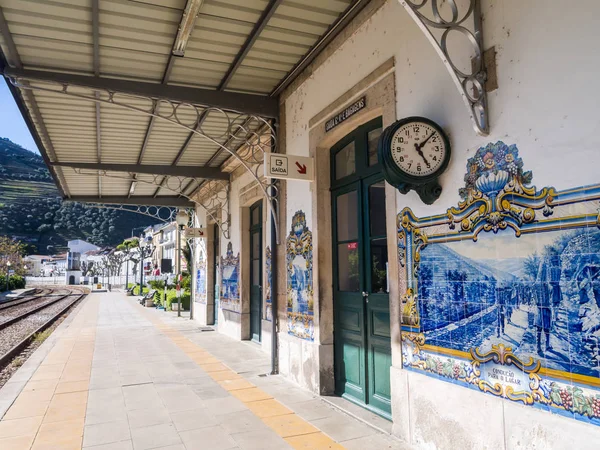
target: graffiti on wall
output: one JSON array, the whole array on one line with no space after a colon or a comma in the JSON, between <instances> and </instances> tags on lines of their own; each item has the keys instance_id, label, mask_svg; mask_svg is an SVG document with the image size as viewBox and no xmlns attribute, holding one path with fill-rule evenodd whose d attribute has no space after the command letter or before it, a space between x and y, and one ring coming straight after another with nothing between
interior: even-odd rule
<instances>
[{"instance_id":1,"label":"graffiti on wall","mask_svg":"<svg viewBox=\"0 0 600 450\"><path fill-rule=\"evenodd\" d=\"M292 219L291 230L286 242L287 280L287 313L288 333L301 338L310 340L314 340L314 304L313 300L312 233L306 225L305 213L298 210Z\"/></svg>"},{"instance_id":2,"label":"graffiti on wall","mask_svg":"<svg viewBox=\"0 0 600 450\"><path fill-rule=\"evenodd\" d=\"M408 208L398 216L398 242L404 294L401 299L403 364L407 368L504 398L600 425L600 185L557 191L552 188L537 189L531 185L532 173L524 170L516 146L499 142L482 147L468 162L464 188L460 190L462 201L442 215L416 218Z\"/></svg>"},{"instance_id":3,"label":"graffiti on wall","mask_svg":"<svg viewBox=\"0 0 600 450\"><path fill-rule=\"evenodd\" d=\"M227 310L238 313L240 312L239 279L239 253L234 257L231 241L227 246L226 258L221 257L220 261L221 279L219 305L222 310Z\"/></svg>"},{"instance_id":4,"label":"graffiti on wall","mask_svg":"<svg viewBox=\"0 0 600 450\"><path fill-rule=\"evenodd\" d=\"M271 321L272 319L272 299L271 295L272 277L272 264L271 266L272 258L271 249L267 245L265 255L266 255L265 262L266 282L265 291L265 305L266 303L265 311L265 315L264 319Z\"/></svg>"}]
</instances>

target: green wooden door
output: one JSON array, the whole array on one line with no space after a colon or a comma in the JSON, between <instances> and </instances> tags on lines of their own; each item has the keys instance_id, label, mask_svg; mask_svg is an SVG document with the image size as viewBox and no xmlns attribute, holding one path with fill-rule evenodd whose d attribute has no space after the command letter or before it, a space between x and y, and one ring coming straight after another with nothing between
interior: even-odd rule
<instances>
[{"instance_id":1,"label":"green wooden door","mask_svg":"<svg viewBox=\"0 0 600 450\"><path fill-rule=\"evenodd\" d=\"M260 342L261 338L262 293L262 288L261 284L262 280L262 201L259 201L250 207L250 283L251 287L250 292L250 334L253 341Z\"/></svg>"},{"instance_id":2,"label":"green wooden door","mask_svg":"<svg viewBox=\"0 0 600 450\"><path fill-rule=\"evenodd\" d=\"M220 259L220 229L216 222L213 226L213 264L214 308L214 325L218 325L218 312L219 308L220 286L220 265L219 267Z\"/></svg>"},{"instance_id":3,"label":"green wooden door","mask_svg":"<svg viewBox=\"0 0 600 450\"><path fill-rule=\"evenodd\" d=\"M391 409L390 396L390 379L391 353L389 301L387 275L387 250L385 204L385 186L376 157L376 146L378 137L381 132L381 120L377 119L360 127L333 147L331 158L332 165L334 310L335 363L336 393L364 406L385 417L390 418Z\"/></svg>"}]
</instances>

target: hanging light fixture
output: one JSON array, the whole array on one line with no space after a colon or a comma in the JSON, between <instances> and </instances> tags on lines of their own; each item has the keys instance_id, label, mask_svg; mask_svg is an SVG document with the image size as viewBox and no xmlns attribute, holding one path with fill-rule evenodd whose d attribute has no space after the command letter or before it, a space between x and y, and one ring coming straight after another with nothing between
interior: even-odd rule
<instances>
[{"instance_id":1,"label":"hanging light fixture","mask_svg":"<svg viewBox=\"0 0 600 450\"><path fill-rule=\"evenodd\" d=\"M200 9L203 3L203 0L188 0L180 23L176 39L172 51L172 55L183 58L187 44L193 30L195 22L199 14Z\"/></svg>"}]
</instances>

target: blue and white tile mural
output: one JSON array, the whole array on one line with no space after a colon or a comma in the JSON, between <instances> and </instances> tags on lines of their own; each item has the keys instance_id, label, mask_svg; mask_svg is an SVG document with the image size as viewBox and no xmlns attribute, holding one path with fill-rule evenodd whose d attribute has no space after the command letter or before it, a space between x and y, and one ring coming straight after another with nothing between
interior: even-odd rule
<instances>
[{"instance_id":1,"label":"blue and white tile mural","mask_svg":"<svg viewBox=\"0 0 600 450\"><path fill-rule=\"evenodd\" d=\"M265 294L265 303L266 303L264 320L272 321L272 300L271 296L272 274L272 258L271 249L267 245L265 255L266 255L265 262L266 279Z\"/></svg>"},{"instance_id":2,"label":"blue and white tile mural","mask_svg":"<svg viewBox=\"0 0 600 450\"><path fill-rule=\"evenodd\" d=\"M198 263L198 267L196 271L196 280L195 301L201 303L207 303L207 266L206 259L201 258Z\"/></svg>"},{"instance_id":3,"label":"blue and white tile mural","mask_svg":"<svg viewBox=\"0 0 600 450\"><path fill-rule=\"evenodd\" d=\"M220 261L221 279L219 305L221 309L230 311L240 313L239 279L239 252L236 257L233 255L232 244L233 243L229 242L227 248L226 258L221 257Z\"/></svg>"},{"instance_id":4,"label":"blue and white tile mural","mask_svg":"<svg viewBox=\"0 0 600 450\"><path fill-rule=\"evenodd\" d=\"M402 353L405 367L508 399L600 425L600 185L555 192L553 188L538 189L531 185L532 173L524 171L516 146L499 142L480 148L467 164L466 186L460 191L463 201L442 215L417 219L408 208L398 216L400 264L404 267L402 306Z\"/></svg>"},{"instance_id":5,"label":"blue and white tile mural","mask_svg":"<svg viewBox=\"0 0 600 450\"><path fill-rule=\"evenodd\" d=\"M286 243L287 277L287 311L288 333L304 339L314 340L314 308L313 293L312 232L308 229L304 212L297 211L292 220L291 230Z\"/></svg>"}]
</instances>

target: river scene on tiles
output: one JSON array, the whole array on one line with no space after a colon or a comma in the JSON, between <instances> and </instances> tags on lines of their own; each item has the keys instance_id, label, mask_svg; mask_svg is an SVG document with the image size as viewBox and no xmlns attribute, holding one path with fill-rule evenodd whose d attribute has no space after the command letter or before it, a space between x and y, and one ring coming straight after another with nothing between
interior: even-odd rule
<instances>
[{"instance_id":1,"label":"river scene on tiles","mask_svg":"<svg viewBox=\"0 0 600 450\"><path fill-rule=\"evenodd\" d=\"M399 215L399 250L406 273L406 291L402 298L402 347L405 367L502 397L600 425L600 185L573 189L557 192L552 188L537 189L531 185L532 173L525 172L516 147L499 142L479 149L474 157L468 160L465 188L460 191L463 201L442 215L417 219L408 208Z\"/></svg>"},{"instance_id":2,"label":"river scene on tiles","mask_svg":"<svg viewBox=\"0 0 600 450\"><path fill-rule=\"evenodd\" d=\"M301 338L314 340L314 311L313 288L312 232L308 229L304 212L299 211L293 216L291 230L286 241L287 279L287 313L288 333Z\"/></svg>"},{"instance_id":3,"label":"river scene on tiles","mask_svg":"<svg viewBox=\"0 0 600 450\"><path fill-rule=\"evenodd\" d=\"M239 253L235 256L234 256L231 242L229 242L227 248L226 258L221 257L220 261L221 279L221 283L219 303L221 309L239 313L240 309L239 282Z\"/></svg>"}]
</instances>

